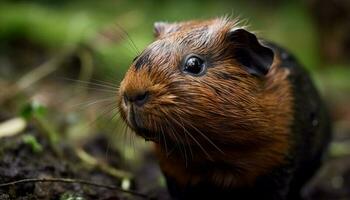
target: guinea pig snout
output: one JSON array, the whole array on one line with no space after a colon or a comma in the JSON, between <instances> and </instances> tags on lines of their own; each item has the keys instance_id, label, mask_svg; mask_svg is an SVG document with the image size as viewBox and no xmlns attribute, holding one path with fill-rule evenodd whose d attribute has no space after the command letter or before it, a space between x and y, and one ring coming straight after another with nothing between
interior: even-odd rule
<instances>
[{"instance_id":1,"label":"guinea pig snout","mask_svg":"<svg viewBox=\"0 0 350 200\"><path fill-rule=\"evenodd\" d=\"M143 90L140 91L126 92L125 91L123 95L125 103L128 104L128 103L135 104L137 106L142 106L148 101L149 97L149 91Z\"/></svg>"}]
</instances>

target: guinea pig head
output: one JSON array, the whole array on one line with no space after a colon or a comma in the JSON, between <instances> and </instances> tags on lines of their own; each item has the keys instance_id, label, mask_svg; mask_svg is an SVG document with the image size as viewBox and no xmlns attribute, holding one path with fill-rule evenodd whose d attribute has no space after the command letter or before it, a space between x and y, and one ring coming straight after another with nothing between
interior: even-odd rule
<instances>
[{"instance_id":1,"label":"guinea pig head","mask_svg":"<svg viewBox=\"0 0 350 200\"><path fill-rule=\"evenodd\" d=\"M276 119L271 109L278 109L274 103L268 103L267 101L280 95L272 92L268 96L266 91L273 87L273 82L268 78L273 75L274 55L272 50L260 43L254 34L240 27L234 22L224 19L214 19L206 21L192 21L180 23L155 23L155 30L156 40L147 47L140 55L136 57L121 83L119 94L119 105L122 118L137 134L147 139L163 144L162 139L168 142L199 146L205 145L214 148L227 145L243 146L247 144L256 144L273 138L269 135L275 127L270 127L271 121ZM277 91L275 87L272 91Z\"/></svg>"}]
</instances>

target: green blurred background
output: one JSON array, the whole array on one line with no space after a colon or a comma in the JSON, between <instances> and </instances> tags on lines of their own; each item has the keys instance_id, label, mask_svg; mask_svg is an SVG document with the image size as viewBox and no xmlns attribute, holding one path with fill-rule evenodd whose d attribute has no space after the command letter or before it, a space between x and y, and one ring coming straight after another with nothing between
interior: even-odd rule
<instances>
[{"instance_id":1,"label":"green blurred background","mask_svg":"<svg viewBox=\"0 0 350 200\"><path fill-rule=\"evenodd\" d=\"M234 18L238 16L250 24L250 30L258 31L259 37L278 43L291 51L310 72L325 99L334 120L335 128L335 142L332 148L334 156L349 155L350 126L350 2L345 0L331 1L321 0L285 1L272 0L238 1L212 1L206 0L190 1L182 0L172 1L158 0L144 1L110 0L99 1L87 0L38 0L34 1L16 0L1 0L0 5L0 110L8 115L15 115L29 102L38 102L48 109L47 119L56 130L70 141L79 143L83 137L104 133L108 134L125 130L124 126L108 112L104 112L105 106L103 101L106 97L113 98L114 93L99 84L116 87L133 59L137 54L132 42L140 51L153 41L153 23L157 21L178 21L194 19L204 19L228 15ZM116 105L110 102L107 108L113 111ZM127 158L129 151L124 149Z\"/></svg>"},{"instance_id":2,"label":"green blurred background","mask_svg":"<svg viewBox=\"0 0 350 200\"><path fill-rule=\"evenodd\" d=\"M244 1L210 1L206 0L196 1L179 0L175 1L156 0L146 1L110 0L99 1L87 0L31 0L1 0L0 8L0 120L16 117L29 106L45 108L46 114L40 118L48 132L54 132L66 142L80 146L89 138L101 135L108 137L108 148L120 150L132 168L146 162L148 157L143 156L149 147L135 138L118 118L115 99L117 87L132 60L137 54L134 45L140 51L153 41L153 23L157 21L177 21L227 16L238 17L248 22L250 30L256 31L260 37L277 43L291 51L310 72L327 104L334 121L334 140L331 147L331 158L349 158L350 150L350 0L315 0L293 1L264 0ZM350 170L350 162L340 162L330 169L341 173L320 178L320 183L324 180L324 188L331 188L326 184L338 183L333 186L338 188L343 172L337 168L347 165ZM345 194L350 194L345 186Z\"/></svg>"},{"instance_id":3,"label":"green blurred background","mask_svg":"<svg viewBox=\"0 0 350 200\"><path fill-rule=\"evenodd\" d=\"M349 119L350 73L349 61L350 49L348 11L349 4L345 1L316 1L312 0L298 1L276 1L272 0L252 1L187 1L183 0L171 1L154 0L150 1L107 0L103 1L86 0L56 1L50 0L18 1L0 1L0 83L4 87L0 100L1 106L11 112L18 110L21 104L37 94L41 84L59 77L88 81L94 79L112 82L117 85L122 78L132 60L137 54L130 39L140 51L153 40L153 23L157 21L177 21L195 19L204 19L227 15L245 20L250 24L250 29L258 32L260 37L273 41L289 49L311 73L332 111L333 117L347 127ZM55 66L50 66L41 74L39 67L48 63ZM58 86L59 82L50 82L62 90L67 88ZM34 80L28 79L27 74L34 75ZM12 85L18 86L18 92L14 92ZM41 75L35 78L35 72ZM6 92L6 88L11 88L10 92ZM47 101L61 99L57 97ZM79 97L78 93L72 97ZM14 98L19 96L23 98Z\"/></svg>"},{"instance_id":4,"label":"green blurred background","mask_svg":"<svg viewBox=\"0 0 350 200\"><path fill-rule=\"evenodd\" d=\"M317 73L327 73L329 82L340 87L346 87L350 85L347 78L349 74L349 47L344 48L340 45L334 44L335 48L328 44L325 45L323 40L334 41L349 46L349 41L342 42L343 37L347 37L336 33L328 34L326 33L343 31L345 35L349 28L345 21L342 25L336 17L331 27L325 22L319 22L324 14L319 14L319 11L333 5L331 0L328 6L313 0L297 1L275 1L271 0L255 1L165 1L158 0L148 1L136 1L116 0L94 1L90 0L84 1L75 0L69 1L54 1L48 0L26 1L5 1L0 2L0 20L1 58L6 60L27 55L16 55L16 47L23 45L32 46L43 51L44 57L54 56L59 50L61 52L82 45L88 45L93 51L96 62L94 66L96 73L102 76L107 72L115 74L115 77L120 79L135 55L130 49L128 41L122 38L114 42L90 41L96 39L97 34L117 24L116 31L120 33L125 30L130 36L138 48L142 49L152 41L154 21L177 21L193 19L204 19L226 15L237 16L248 21L252 30L258 31L260 36L269 40L279 43L292 51L306 67ZM6 78L7 72L3 69L5 64L1 62L1 75ZM26 63L24 67L30 67L30 63ZM339 22L340 26L333 26ZM327 34L325 40L323 32ZM330 31L330 27L336 29Z\"/></svg>"}]
</instances>

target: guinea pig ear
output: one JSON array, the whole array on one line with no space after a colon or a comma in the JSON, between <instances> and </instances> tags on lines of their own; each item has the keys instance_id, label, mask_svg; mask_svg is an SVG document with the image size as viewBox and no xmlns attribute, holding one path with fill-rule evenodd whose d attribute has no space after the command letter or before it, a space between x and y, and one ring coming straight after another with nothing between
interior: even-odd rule
<instances>
[{"instance_id":1,"label":"guinea pig ear","mask_svg":"<svg viewBox=\"0 0 350 200\"><path fill-rule=\"evenodd\" d=\"M178 29L179 25L176 23L159 22L155 22L154 25L154 36L157 38L165 34L169 33L174 32Z\"/></svg>"},{"instance_id":2,"label":"guinea pig ear","mask_svg":"<svg viewBox=\"0 0 350 200\"><path fill-rule=\"evenodd\" d=\"M229 33L229 37L230 41L234 44L234 56L237 61L247 68L248 72L254 75L259 76L263 76L267 74L273 62L274 56L274 52L269 48L263 45L259 42L257 38L254 34L249 32L244 29L232 29Z\"/></svg>"}]
</instances>

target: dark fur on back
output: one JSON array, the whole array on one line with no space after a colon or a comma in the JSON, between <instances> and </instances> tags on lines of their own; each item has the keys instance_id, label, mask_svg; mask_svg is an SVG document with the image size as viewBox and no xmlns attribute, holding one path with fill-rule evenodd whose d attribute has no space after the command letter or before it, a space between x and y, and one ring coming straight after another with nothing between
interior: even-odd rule
<instances>
[{"instance_id":1,"label":"dark fur on back","mask_svg":"<svg viewBox=\"0 0 350 200\"><path fill-rule=\"evenodd\" d=\"M257 41L255 35L244 30L237 22L226 19L215 19L206 21L192 21L169 24L163 23L156 25L156 34L157 40L148 46L129 69L120 87L119 105L122 117L131 128L139 135L154 142L162 171L167 179L169 190L173 197L180 199L225 199L297 199L302 185L310 178L318 167L329 140L330 130L329 121L319 96L308 75L288 53L273 44L264 44L273 50L273 54ZM204 58L208 66L203 76L192 76L181 71L183 60L188 54L195 54ZM147 92L147 103L141 106L136 106L126 101L123 97ZM261 73L255 73L254 65L262 63ZM230 37L235 30L242 30L234 39ZM268 66L262 61L266 58L274 61ZM252 51L248 48L257 48L257 51ZM258 55L266 51L267 55ZM257 59L253 63L248 59ZM237 52L246 53L238 56ZM265 57L273 55L272 59Z\"/></svg>"}]
</instances>

